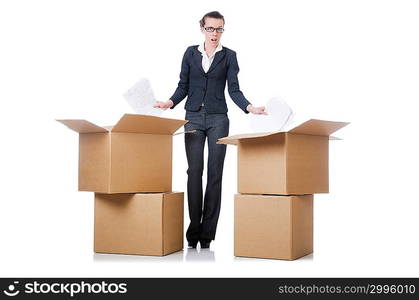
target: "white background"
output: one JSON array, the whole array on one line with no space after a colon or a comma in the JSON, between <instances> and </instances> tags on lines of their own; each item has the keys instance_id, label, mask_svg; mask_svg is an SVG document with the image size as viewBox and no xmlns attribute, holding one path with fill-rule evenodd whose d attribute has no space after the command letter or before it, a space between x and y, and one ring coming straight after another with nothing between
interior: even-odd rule
<instances>
[{"instance_id":1,"label":"white background","mask_svg":"<svg viewBox=\"0 0 419 300\"><path fill-rule=\"evenodd\" d=\"M1 124L0 276L192 276L292 276L419 276L418 244L419 212L418 186L417 105L419 98L419 7L417 1L295 1L120 1L12 1L0 2L0 76ZM314 254L296 261L237 258L233 257L233 197L236 191L236 149L229 145L225 166L222 207L216 239L210 251L186 251L163 257L97 255L93 254L93 193L77 192L78 135L53 120L60 118L85 118L101 125L113 125L123 113L132 112L121 95L139 79L148 76L159 100L167 100L176 89L182 56L187 46L203 42L197 21L206 13L217 9L227 18L222 43L237 52L241 70L239 76L242 91L253 104L262 105L273 96L281 95L300 116L352 122L336 134L344 140L330 143L330 194L315 195L314 227ZM182 135L174 138L173 190L186 191L186 162ZM247 132L248 117L229 100L230 134ZM164 117L183 119L183 103L175 109L165 112Z\"/></svg>"}]
</instances>

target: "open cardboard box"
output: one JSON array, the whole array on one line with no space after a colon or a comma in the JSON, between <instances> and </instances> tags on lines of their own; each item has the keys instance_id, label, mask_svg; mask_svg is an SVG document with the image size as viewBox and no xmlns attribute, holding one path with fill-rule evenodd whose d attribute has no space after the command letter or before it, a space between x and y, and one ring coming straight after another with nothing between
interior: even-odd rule
<instances>
[{"instance_id":1,"label":"open cardboard box","mask_svg":"<svg viewBox=\"0 0 419 300\"><path fill-rule=\"evenodd\" d=\"M114 126L99 126L85 120L70 119L62 120L57 120L73 130L79 133L79 172L78 181L79 191L90 191L104 193L128 193L151 192L168 192L172 190L172 137L176 130L188 121L133 114L124 114Z\"/></svg>"},{"instance_id":2,"label":"open cardboard box","mask_svg":"<svg viewBox=\"0 0 419 300\"><path fill-rule=\"evenodd\" d=\"M337 122L311 119L288 131L235 135L219 139L217 143L238 145L238 192L254 194L303 194L328 193L329 189L328 172L328 151L329 139L338 139L329 135L348 124L347 122Z\"/></svg>"}]
</instances>

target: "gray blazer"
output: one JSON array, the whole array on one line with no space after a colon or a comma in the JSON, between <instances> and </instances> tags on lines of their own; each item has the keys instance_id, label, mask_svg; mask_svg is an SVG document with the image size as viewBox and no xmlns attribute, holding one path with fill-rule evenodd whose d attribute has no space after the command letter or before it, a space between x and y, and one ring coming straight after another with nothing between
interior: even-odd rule
<instances>
[{"instance_id":1,"label":"gray blazer","mask_svg":"<svg viewBox=\"0 0 419 300\"><path fill-rule=\"evenodd\" d=\"M226 113L228 111L224 93L226 84L228 81L228 91L231 98L245 113L248 113L246 108L250 103L245 97L241 91L239 86L238 77L239 68L235 51L223 46L222 50L216 53L213 61L207 73L205 73L202 67L202 54L198 49L198 44L187 48L183 57L181 67L180 78L177 89L170 98L174 103L172 109L178 104L187 96L187 99L184 108L189 111L198 111L203 103L208 113Z\"/></svg>"}]
</instances>

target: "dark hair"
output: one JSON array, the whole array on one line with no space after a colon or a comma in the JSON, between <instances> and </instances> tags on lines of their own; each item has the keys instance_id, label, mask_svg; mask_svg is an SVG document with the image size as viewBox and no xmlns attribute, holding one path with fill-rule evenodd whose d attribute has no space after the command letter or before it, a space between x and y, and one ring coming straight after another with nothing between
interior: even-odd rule
<instances>
[{"instance_id":1,"label":"dark hair","mask_svg":"<svg viewBox=\"0 0 419 300\"><path fill-rule=\"evenodd\" d=\"M224 16L222 15L217 11L213 11L204 15L200 21L199 20L200 26L200 27L204 27L205 23L205 18L210 17L208 18L222 19L223 21L223 23L225 23Z\"/></svg>"}]
</instances>

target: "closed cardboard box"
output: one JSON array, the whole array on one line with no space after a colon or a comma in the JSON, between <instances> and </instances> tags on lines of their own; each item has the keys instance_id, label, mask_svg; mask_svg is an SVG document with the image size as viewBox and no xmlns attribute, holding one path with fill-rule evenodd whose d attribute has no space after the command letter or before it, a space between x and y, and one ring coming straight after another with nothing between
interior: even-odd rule
<instances>
[{"instance_id":1,"label":"closed cardboard box","mask_svg":"<svg viewBox=\"0 0 419 300\"><path fill-rule=\"evenodd\" d=\"M313 195L285 196L261 195L246 195L236 194L235 199L234 224L234 256L278 259L289 260L293 260L309 254L313 252Z\"/></svg>"},{"instance_id":2,"label":"closed cardboard box","mask_svg":"<svg viewBox=\"0 0 419 300\"><path fill-rule=\"evenodd\" d=\"M184 193L173 192L169 193L127 194L95 194L94 241L94 252L99 253L130 254L163 256L183 249L183 203Z\"/></svg>"},{"instance_id":3,"label":"closed cardboard box","mask_svg":"<svg viewBox=\"0 0 419 300\"><path fill-rule=\"evenodd\" d=\"M57 120L73 130L79 133L79 174L78 179L79 191L90 191L104 193L128 193L151 192L167 192L172 190L172 136L177 129L184 125L187 121L132 114L125 114L116 125L101 127L84 120Z\"/></svg>"},{"instance_id":4,"label":"closed cardboard box","mask_svg":"<svg viewBox=\"0 0 419 300\"><path fill-rule=\"evenodd\" d=\"M236 135L219 139L217 143L238 145L238 192L253 194L303 194L328 193L329 189L328 164L329 139L337 139L329 136L337 130L347 125L349 123L318 120L312 119L288 131L278 132Z\"/></svg>"}]
</instances>

